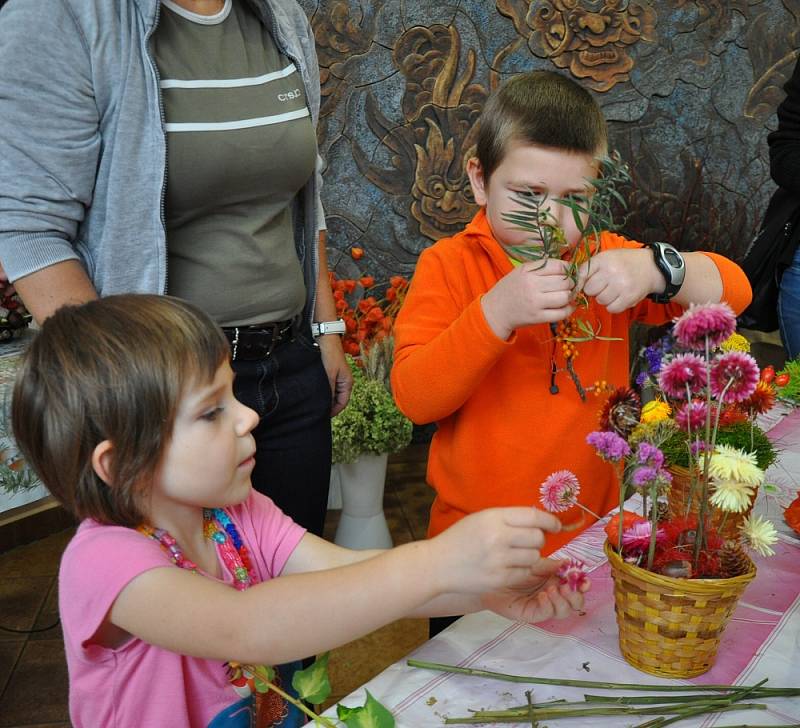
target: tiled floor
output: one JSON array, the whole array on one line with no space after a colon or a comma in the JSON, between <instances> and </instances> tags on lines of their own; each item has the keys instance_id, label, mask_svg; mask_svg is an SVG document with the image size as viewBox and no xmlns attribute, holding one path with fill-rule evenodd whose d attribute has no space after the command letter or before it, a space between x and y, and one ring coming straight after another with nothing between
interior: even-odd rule
<instances>
[{"instance_id":1,"label":"tiled floor","mask_svg":"<svg viewBox=\"0 0 800 728\"><path fill-rule=\"evenodd\" d=\"M68 728L67 693L67 674L60 628L57 624L56 577L60 556L73 532L68 530L0 555L0 728L18 727L35 728ZM389 625L333 652L329 664L333 693L327 705L350 693L354 689L427 639L427 619L405 619ZM390 459L385 496L385 511L394 542L399 544L424 537L432 492L424 483L428 444L415 444ZM333 540L339 511L329 511L325 536Z\"/></svg>"}]
</instances>

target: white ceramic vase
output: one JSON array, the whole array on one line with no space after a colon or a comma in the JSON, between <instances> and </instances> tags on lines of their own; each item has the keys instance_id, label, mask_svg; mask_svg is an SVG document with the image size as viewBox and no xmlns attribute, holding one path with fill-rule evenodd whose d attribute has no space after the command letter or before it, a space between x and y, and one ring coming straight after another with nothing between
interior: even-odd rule
<instances>
[{"instance_id":1,"label":"white ceramic vase","mask_svg":"<svg viewBox=\"0 0 800 728\"><path fill-rule=\"evenodd\" d=\"M393 545L383 510L383 498L386 477L388 454L379 455L363 455L353 463L349 464L342 463L338 465L340 475L342 511L335 537L335 543L344 547L355 549L389 548Z\"/></svg>"}]
</instances>

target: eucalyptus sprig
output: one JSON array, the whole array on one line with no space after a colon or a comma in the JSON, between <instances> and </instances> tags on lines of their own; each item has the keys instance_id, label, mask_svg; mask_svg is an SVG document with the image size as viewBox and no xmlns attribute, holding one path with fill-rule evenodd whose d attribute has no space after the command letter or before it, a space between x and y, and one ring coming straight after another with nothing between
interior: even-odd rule
<instances>
[{"instance_id":1,"label":"eucalyptus sprig","mask_svg":"<svg viewBox=\"0 0 800 728\"><path fill-rule=\"evenodd\" d=\"M550 210L548 195L529 190L514 193L514 199L520 208L502 215L515 228L528 234L528 244L509 246L510 253L519 260L539 262L544 266L548 258L562 259L567 264L565 273L576 289L578 285L578 271L581 264L591 259L593 242L598 241L603 230L618 230L621 224L614 220L614 209L626 210L626 202L619 189L630 182L629 171L618 152L612 151L609 155L598 159L598 177L586 179L587 192L574 194L567 198L553 198L552 202L563 205L570 210L580 235L580 243L570 250L565 233ZM561 330L553 323L550 327L555 340L573 344L595 340L614 341L620 338L601 335L599 328L573 314L567 321L575 325ZM586 391L579 380L572 361L574 354L566 356L566 369L582 400L586 398ZM588 308L588 300L582 291L577 291L576 301L579 307Z\"/></svg>"},{"instance_id":2,"label":"eucalyptus sprig","mask_svg":"<svg viewBox=\"0 0 800 728\"><path fill-rule=\"evenodd\" d=\"M615 221L614 214L615 208L625 211L627 204L619 189L630 182L629 168L617 151L611 151L609 155L598 159L598 177L585 179L590 189L585 193L572 195L568 198L554 198L553 202L563 205L571 210L576 225L581 235L581 241L567 260L569 277L577 284L577 269L581 262L591 257L591 243L604 231L617 231L625 221ZM543 207L549 198L545 195L538 195L531 190L514 193L515 201L520 205L520 209L504 214L503 218L516 228L529 234L529 245L510 246L511 251L521 260L540 261L544 264L547 258L562 258L568 250L565 234L548 208Z\"/></svg>"}]
</instances>

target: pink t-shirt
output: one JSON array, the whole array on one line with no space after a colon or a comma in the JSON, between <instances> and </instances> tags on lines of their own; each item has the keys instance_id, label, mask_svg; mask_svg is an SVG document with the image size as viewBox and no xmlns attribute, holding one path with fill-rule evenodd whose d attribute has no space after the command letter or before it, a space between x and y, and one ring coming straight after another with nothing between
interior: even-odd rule
<instances>
[{"instance_id":1,"label":"pink t-shirt","mask_svg":"<svg viewBox=\"0 0 800 728\"><path fill-rule=\"evenodd\" d=\"M89 643L123 588L138 575L152 568L174 565L159 543L130 528L102 525L89 519L83 522L63 555L59 575L59 602L69 674L70 715L74 728L126 728L139 726L181 728L250 726L252 698L239 696L229 682L223 662L184 656L153 646L135 638L115 650ZM246 501L226 510L248 548L259 582L278 576L305 531L284 514L266 497L253 490ZM232 585L232 578L220 559L225 582ZM269 629L269 615L264 614L264 628Z\"/></svg>"}]
</instances>

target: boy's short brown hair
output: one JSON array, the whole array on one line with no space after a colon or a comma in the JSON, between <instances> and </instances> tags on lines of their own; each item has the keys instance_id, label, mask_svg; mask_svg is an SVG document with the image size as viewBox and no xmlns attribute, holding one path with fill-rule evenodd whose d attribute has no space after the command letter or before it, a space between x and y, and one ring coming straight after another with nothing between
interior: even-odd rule
<instances>
[{"instance_id":1,"label":"boy's short brown hair","mask_svg":"<svg viewBox=\"0 0 800 728\"><path fill-rule=\"evenodd\" d=\"M229 345L222 332L206 314L188 303L166 296L127 294L107 297L80 305L62 307L45 321L23 357L14 388L11 416L14 435L22 454L54 496L79 519L92 518L102 523L134 527L142 523L141 497L148 489L171 435L179 400L188 383L211 381L220 365L229 357ZM105 439L114 443L110 485L106 485L94 472L91 461L94 448Z\"/></svg>"},{"instance_id":2,"label":"boy's short brown hair","mask_svg":"<svg viewBox=\"0 0 800 728\"><path fill-rule=\"evenodd\" d=\"M510 144L516 142L596 155L604 154L607 143L607 127L602 111L588 90L567 76L549 71L533 71L516 75L504 82L488 99L481 115L477 146L477 157L483 171L484 179L488 181L493 171L501 164Z\"/></svg>"}]
</instances>

